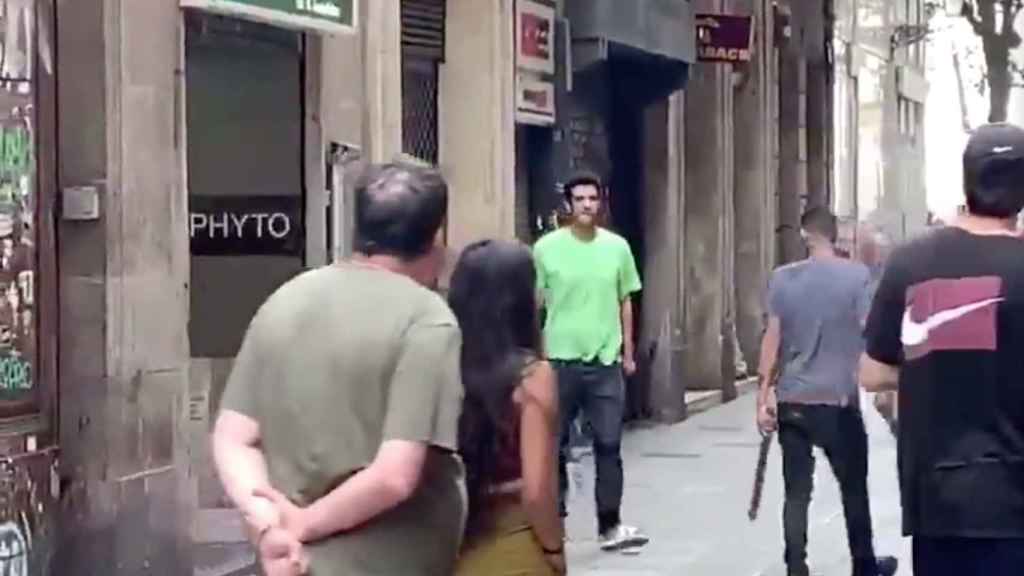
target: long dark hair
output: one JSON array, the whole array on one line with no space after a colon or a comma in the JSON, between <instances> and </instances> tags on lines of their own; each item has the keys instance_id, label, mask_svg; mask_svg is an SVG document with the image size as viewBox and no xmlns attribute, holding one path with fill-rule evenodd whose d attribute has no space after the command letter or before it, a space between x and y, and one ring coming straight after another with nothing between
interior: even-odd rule
<instances>
[{"instance_id":1,"label":"long dark hair","mask_svg":"<svg viewBox=\"0 0 1024 576\"><path fill-rule=\"evenodd\" d=\"M501 426L507 420L514 392L521 382L526 369L541 356L541 348L535 288L535 271L530 251L520 243L486 240L468 246L459 259L450 283L449 302L460 324L463 336L461 365L465 396L459 427L459 449L467 470L467 487L469 495L469 520L467 532L470 537L480 532L487 524L486 490L493 481Z\"/></svg>"}]
</instances>

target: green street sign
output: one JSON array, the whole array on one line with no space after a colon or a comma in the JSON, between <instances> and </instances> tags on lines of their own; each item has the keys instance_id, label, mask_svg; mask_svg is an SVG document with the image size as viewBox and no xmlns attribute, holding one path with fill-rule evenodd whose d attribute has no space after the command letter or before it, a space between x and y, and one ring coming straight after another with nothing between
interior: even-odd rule
<instances>
[{"instance_id":1,"label":"green street sign","mask_svg":"<svg viewBox=\"0 0 1024 576\"><path fill-rule=\"evenodd\" d=\"M333 34L352 34L357 28L356 0L179 0L182 7L195 8L286 27L323 32Z\"/></svg>"}]
</instances>

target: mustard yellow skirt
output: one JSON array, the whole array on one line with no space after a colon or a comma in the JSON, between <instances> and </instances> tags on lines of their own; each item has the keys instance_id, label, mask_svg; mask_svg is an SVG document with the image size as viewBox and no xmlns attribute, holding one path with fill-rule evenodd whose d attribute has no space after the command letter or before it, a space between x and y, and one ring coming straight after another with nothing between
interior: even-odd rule
<instances>
[{"instance_id":1,"label":"mustard yellow skirt","mask_svg":"<svg viewBox=\"0 0 1024 576\"><path fill-rule=\"evenodd\" d=\"M542 548L534 537L522 507L517 503L502 503L494 512L491 532L476 536L471 544L463 550L455 570L455 576L557 576L545 559Z\"/></svg>"}]
</instances>

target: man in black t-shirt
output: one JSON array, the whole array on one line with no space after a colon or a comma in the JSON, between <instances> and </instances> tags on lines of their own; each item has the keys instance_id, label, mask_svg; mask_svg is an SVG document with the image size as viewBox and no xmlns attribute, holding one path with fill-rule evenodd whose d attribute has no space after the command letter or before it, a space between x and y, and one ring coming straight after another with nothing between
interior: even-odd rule
<instances>
[{"instance_id":1,"label":"man in black t-shirt","mask_svg":"<svg viewBox=\"0 0 1024 576\"><path fill-rule=\"evenodd\" d=\"M975 130L963 155L967 210L954 225L936 230L894 251L887 264L866 327L866 353L861 363L861 384L870 392L898 389L899 462L905 534L914 536L914 565L917 576L969 575L1005 576L1024 572L1024 244L1016 230L1016 220L1024 205L1024 130L1008 124L993 124Z\"/></svg>"}]
</instances>

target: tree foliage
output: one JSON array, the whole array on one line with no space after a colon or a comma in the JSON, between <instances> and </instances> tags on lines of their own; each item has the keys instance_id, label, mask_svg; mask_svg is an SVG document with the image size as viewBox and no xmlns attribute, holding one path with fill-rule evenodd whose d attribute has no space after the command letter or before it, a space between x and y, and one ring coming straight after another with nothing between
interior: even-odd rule
<instances>
[{"instance_id":1,"label":"tree foliage","mask_svg":"<svg viewBox=\"0 0 1024 576\"><path fill-rule=\"evenodd\" d=\"M964 0L960 14L969 24L974 33L981 38L985 64L982 80L987 84L990 104L989 122L998 122L1007 120L1010 91L1013 86L1024 86L1024 69L1011 56L1011 52L1020 46L1023 41L1014 26L1017 18L1024 7L1024 0Z\"/></svg>"}]
</instances>

